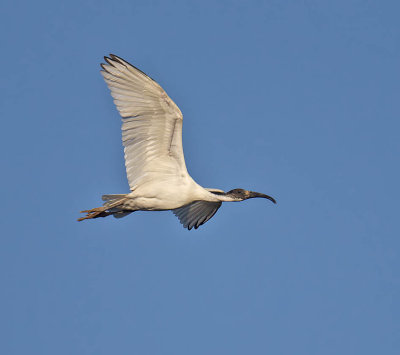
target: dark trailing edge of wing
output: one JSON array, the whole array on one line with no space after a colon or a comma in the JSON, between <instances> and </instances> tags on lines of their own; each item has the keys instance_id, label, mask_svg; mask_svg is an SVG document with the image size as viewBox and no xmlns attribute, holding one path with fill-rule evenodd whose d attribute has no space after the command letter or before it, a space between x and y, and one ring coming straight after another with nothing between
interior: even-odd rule
<instances>
[{"instance_id":1,"label":"dark trailing edge of wing","mask_svg":"<svg viewBox=\"0 0 400 355\"><path fill-rule=\"evenodd\" d=\"M171 210L179 220L183 227L189 230L198 228L204 224L212 218L221 206L222 202L213 202L198 200L200 201L195 201L179 208Z\"/></svg>"},{"instance_id":2,"label":"dark trailing edge of wing","mask_svg":"<svg viewBox=\"0 0 400 355\"><path fill-rule=\"evenodd\" d=\"M202 225L204 224L209 220L215 215L219 208L220 207L216 208L214 212L210 215L202 222L200 224L196 224L194 227L196 230L197 229ZM191 230L193 227L189 228L190 227L186 227L189 229L187 230Z\"/></svg>"}]
</instances>

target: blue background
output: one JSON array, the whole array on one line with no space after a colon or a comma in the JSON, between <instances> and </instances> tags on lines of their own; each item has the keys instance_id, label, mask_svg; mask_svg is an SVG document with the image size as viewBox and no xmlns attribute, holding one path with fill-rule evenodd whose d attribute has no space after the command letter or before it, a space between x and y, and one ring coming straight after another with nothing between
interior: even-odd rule
<instances>
[{"instance_id":1,"label":"blue background","mask_svg":"<svg viewBox=\"0 0 400 355\"><path fill-rule=\"evenodd\" d=\"M1 138L2 169L0 263L0 354L399 354L400 345L399 181L400 47L399 3L395 1L153 1L3 1L1 5ZM240 187L270 194L278 200L278 205L259 199L223 205L213 219L196 231L185 231L171 212L139 212L121 220L111 218L76 223L80 210L101 205L100 194L128 192L120 135L120 119L98 69L103 56L111 52L125 58L157 80L180 107L184 115L183 143L189 172L202 186L229 189Z\"/></svg>"}]
</instances>

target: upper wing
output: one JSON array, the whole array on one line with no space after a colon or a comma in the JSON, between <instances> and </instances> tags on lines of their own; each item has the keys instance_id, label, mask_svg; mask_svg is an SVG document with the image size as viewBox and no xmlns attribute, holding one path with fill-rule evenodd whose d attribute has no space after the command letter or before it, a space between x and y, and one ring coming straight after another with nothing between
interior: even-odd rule
<instances>
[{"instance_id":1,"label":"upper wing","mask_svg":"<svg viewBox=\"0 0 400 355\"><path fill-rule=\"evenodd\" d=\"M190 231L193 227L196 229L201 225L205 223L214 216L214 215L221 206L222 202L195 201L189 204L179 208L172 210L172 211L179 219L184 228L188 228Z\"/></svg>"},{"instance_id":2,"label":"upper wing","mask_svg":"<svg viewBox=\"0 0 400 355\"><path fill-rule=\"evenodd\" d=\"M111 54L109 58L105 57L107 64L102 64L102 74L110 90L116 106L123 119L122 128L122 137L125 155L125 162L128 180L131 190L141 182L158 179L166 179L170 176L187 174L182 145L182 124L183 116L176 104L172 101L160 85L141 71L122 59Z\"/></svg>"}]
</instances>

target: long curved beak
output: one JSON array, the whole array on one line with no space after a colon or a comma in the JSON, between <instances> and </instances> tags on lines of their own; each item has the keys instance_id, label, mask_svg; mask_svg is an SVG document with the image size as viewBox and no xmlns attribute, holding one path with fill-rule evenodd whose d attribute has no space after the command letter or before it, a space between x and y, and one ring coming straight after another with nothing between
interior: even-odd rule
<instances>
[{"instance_id":1,"label":"long curved beak","mask_svg":"<svg viewBox=\"0 0 400 355\"><path fill-rule=\"evenodd\" d=\"M249 197L247 198L265 198L271 201L275 204L276 204L276 200L272 197L268 195L256 192L250 191L249 192Z\"/></svg>"}]
</instances>

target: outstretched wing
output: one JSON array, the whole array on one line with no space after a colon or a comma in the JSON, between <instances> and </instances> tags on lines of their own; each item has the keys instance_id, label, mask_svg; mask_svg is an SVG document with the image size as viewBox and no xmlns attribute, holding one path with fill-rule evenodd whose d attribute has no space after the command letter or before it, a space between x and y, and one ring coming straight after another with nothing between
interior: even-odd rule
<instances>
[{"instance_id":1,"label":"outstretched wing","mask_svg":"<svg viewBox=\"0 0 400 355\"><path fill-rule=\"evenodd\" d=\"M222 202L195 201L195 202L189 204L171 211L177 216L184 228L188 228L190 231L193 227L196 229L201 225L205 223L214 216L214 215L221 206Z\"/></svg>"},{"instance_id":2,"label":"outstretched wing","mask_svg":"<svg viewBox=\"0 0 400 355\"><path fill-rule=\"evenodd\" d=\"M176 104L172 101L160 85L141 71L117 56L111 54L110 58L105 57L106 64L101 64L103 69L101 72L110 90L116 106L122 118L122 138L124 147L126 171L131 190L139 184L151 180L167 180L172 176L188 174L184 159L182 144L182 124L183 116Z\"/></svg>"}]
</instances>

